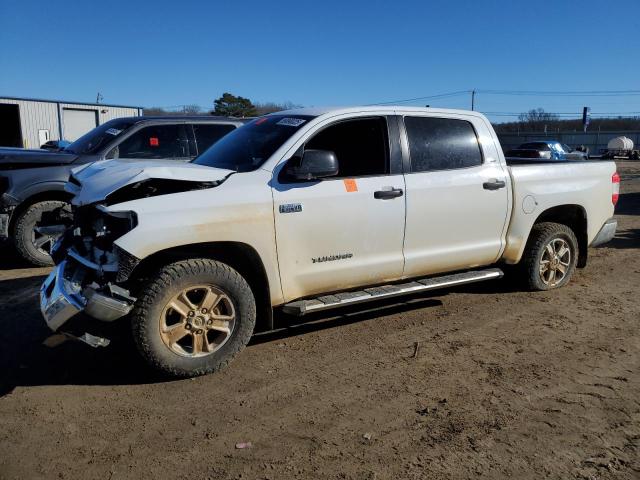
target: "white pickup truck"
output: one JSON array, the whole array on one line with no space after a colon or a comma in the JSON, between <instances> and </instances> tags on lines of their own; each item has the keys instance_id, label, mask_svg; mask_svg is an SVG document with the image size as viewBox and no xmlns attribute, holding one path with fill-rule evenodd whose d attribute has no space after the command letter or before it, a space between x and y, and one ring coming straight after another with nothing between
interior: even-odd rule
<instances>
[{"instance_id":1,"label":"white pickup truck","mask_svg":"<svg viewBox=\"0 0 640 480\"><path fill-rule=\"evenodd\" d=\"M513 265L530 290L548 290L566 285L576 268L587 265L587 247L607 242L615 235L616 221L612 219L620 182L613 162L565 162L508 166L490 122L477 112L403 107L360 107L337 109L299 109L263 116L229 134L190 164L102 161L74 170L66 187L72 193L75 223L55 245L52 254L57 265L41 287L41 311L49 327L56 332L81 311L103 322L127 317L141 355L160 371L179 377L210 373L226 365L247 343L255 330L272 329L274 308L297 315L379 299L502 277L501 265Z\"/></svg>"}]
</instances>

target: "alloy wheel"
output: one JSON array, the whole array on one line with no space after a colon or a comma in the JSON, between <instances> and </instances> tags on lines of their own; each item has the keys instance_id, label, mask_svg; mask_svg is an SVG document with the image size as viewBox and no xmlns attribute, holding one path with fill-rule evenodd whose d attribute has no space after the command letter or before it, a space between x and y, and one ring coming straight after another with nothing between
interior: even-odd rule
<instances>
[{"instance_id":1,"label":"alloy wheel","mask_svg":"<svg viewBox=\"0 0 640 480\"><path fill-rule=\"evenodd\" d=\"M541 257L539 268L540 277L544 284L550 287L554 287L561 283L569 270L571 262L571 250L567 241L561 238L553 238L546 246Z\"/></svg>"},{"instance_id":2,"label":"alloy wheel","mask_svg":"<svg viewBox=\"0 0 640 480\"><path fill-rule=\"evenodd\" d=\"M210 355L219 350L230 338L236 322L236 311L233 301L225 292L213 285L199 285L186 288L173 297L167 304L163 310L160 321L160 335L164 343L170 350L179 355L189 357L200 357Z\"/></svg>"}]
</instances>

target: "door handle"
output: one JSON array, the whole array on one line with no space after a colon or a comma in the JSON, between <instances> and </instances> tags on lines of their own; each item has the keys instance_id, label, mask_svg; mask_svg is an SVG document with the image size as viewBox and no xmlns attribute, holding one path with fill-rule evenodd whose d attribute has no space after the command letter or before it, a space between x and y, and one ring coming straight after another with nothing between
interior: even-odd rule
<instances>
[{"instance_id":1,"label":"door handle","mask_svg":"<svg viewBox=\"0 0 640 480\"><path fill-rule=\"evenodd\" d=\"M487 190L495 190L500 189L506 187L506 182L502 180L493 179L489 179L489 181L483 183L483 188Z\"/></svg>"},{"instance_id":2,"label":"door handle","mask_svg":"<svg viewBox=\"0 0 640 480\"><path fill-rule=\"evenodd\" d=\"M385 189L374 192L374 199L390 199L402 196L403 194L403 190L399 188L387 187L383 187Z\"/></svg>"}]
</instances>

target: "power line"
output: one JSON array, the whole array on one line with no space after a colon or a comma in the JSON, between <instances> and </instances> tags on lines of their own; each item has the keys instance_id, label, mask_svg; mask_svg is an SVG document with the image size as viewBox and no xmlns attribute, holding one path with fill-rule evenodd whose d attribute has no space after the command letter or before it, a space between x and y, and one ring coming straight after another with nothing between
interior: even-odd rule
<instances>
[{"instance_id":1,"label":"power line","mask_svg":"<svg viewBox=\"0 0 640 480\"><path fill-rule=\"evenodd\" d=\"M182 105L162 106L158 106L146 107L149 108L155 108L159 109L168 110L182 109L186 107L191 107L193 106L198 107L205 110L211 108L210 106L206 106L194 104L180 104Z\"/></svg>"},{"instance_id":2,"label":"power line","mask_svg":"<svg viewBox=\"0 0 640 480\"><path fill-rule=\"evenodd\" d=\"M640 112L592 112L591 115L640 115ZM544 113L548 114L561 115L582 115L582 112L549 112L545 111ZM524 112L492 112L486 111L485 114L493 114L514 115L512 114L518 115Z\"/></svg>"},{"instance_id":3,"label":"power line","mask_svg":"<svg viewBox=\"0 0 640 480\"><path fill-rule=\"evenodd\" d=\"M473 97L477 94L518 96L545 96L568 97L611 97L634 96L640 96L640 90L602 90L580 91L561 91L507 90L476 89L472 90L465 90L445 93L390 101L380 102L369 104L369 106L380 105L400 104L440 98L447 98L456 96L472 94Z\"/></svg>"},{"instance_id":4,"label":"power line","mask_svg":"<svg viewBox=\"0 0 640 480\"><path fill-rule=\"evenodd\" d=\"M387 105L405 103L440 98L445 98L463 95L468 95L472 90L462 90L464 91L459 91L440 94L427 96L418 97L406 99L396 100L369 104L366 106Z\"/></svg>"},{"instance_id":5,"label":"power line","mask_svg":"<svg viewBox=\"0 0 640 480\"><path fill-rule=\"evenodd\" d=\"M478 93L497 95L530 96L571 96L586 97L609 96L636 96L640 95L640 90L619 90L569 91L529 91L507 90L477 90Z\"/></svg>"}]
</instances>

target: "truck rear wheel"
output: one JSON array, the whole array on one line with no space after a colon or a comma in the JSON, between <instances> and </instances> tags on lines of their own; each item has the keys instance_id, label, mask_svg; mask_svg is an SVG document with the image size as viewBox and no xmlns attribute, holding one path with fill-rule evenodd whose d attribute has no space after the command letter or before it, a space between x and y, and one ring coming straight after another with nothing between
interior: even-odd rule
<instances>
[{"instance_id":1,"label":"truck rear wheel","mask_svg":"<svg viewBox=\"0 0 640 480\"><path fill-rule=\"evenodd\" d=\"M562 287L568 283L575 270L578 257L578 243L574 232L566 225L548 222L544 222L533 226L522 260L523 274L530 290L548 290Z\"/></svg>"},{"instance_id":2,"label":"truck rear wheel","mask_svg":"<svg viewBox=\"0 0 640 480\"><path fill-rule=\"evenodd\" d=\"M256 322L256 309L254 296L246 280L235 270L223 263L209 259L195 259L172 263L162 268L138 298L132 314L132 327L134 340L141 354L150 365L165 374L177 377L191 377L213 372L225 367L250 340Z\"/></svg>"},{"instance_id":3,"label":"truck rear wheel","mask_svg":"<svg viewBox=\"0 0 640 480\"><path fill-rule=\"evenodd\" d=\"M54 265L49 253L52 245L57 240L57 236L42 234L36 231L36 227L47 226L42 220L44 215L61 208L70 208L66 202L50 200L35 203L19 214L15 221L15 225L13 233L14 237L13 239L16 249L21 257L28 262L37 266L45 266Z\"/></svg>"}]
</instances>

